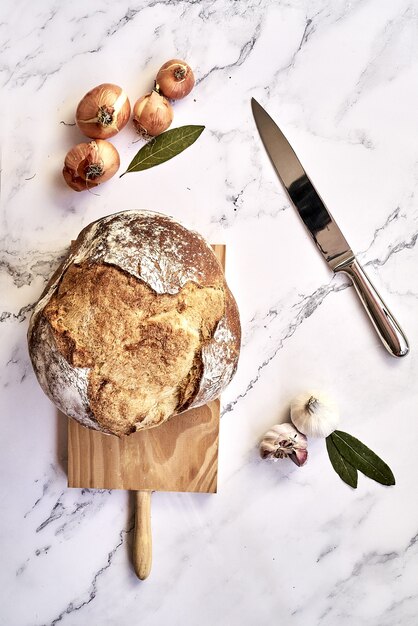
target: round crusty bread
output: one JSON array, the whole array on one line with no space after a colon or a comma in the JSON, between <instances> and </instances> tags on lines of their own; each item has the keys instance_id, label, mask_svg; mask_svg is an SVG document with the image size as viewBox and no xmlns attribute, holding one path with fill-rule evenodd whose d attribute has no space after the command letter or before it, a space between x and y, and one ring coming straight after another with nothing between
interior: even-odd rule
<instances>
[{"instance_id":1,"label":"round crusty bread","mask_svg":"<svg viewBox=\"0 0 418 626\"><path fill-rule=\"evenodd\" d=\"M62 263L48 283L33 312L28 333L29 351L36 375L43 390L61 411L88 427L117 435L128 434L140 429L154 427L186 409L204 404L216 398L230 381L236 370L239 355L241 331L236 303L226 283L222 269L211 248L200 235L187 229L169 217L148 211L124 211L93 222L82 230Z\"/></svg>"}]
</instances>

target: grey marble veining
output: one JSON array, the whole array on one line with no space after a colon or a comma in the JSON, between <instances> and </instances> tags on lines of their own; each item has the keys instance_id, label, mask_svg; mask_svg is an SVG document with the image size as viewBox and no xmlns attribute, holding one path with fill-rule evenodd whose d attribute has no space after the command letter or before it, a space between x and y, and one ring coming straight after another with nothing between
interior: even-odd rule
<instances>
[{"instance_id":1,"label":"grey marble veining","mask_svg":"<svg viewBox=\"0 0 418 626\"><path fill-rule=\"evenodd\" d=\"M74 2L5 0L0 7L1 160L0 223L0 375L1 433L0 478L2 502L0 589L0 623L6 626L117 625L227 626L263 624L342 626L415 626L418 609L418 507L416 491L418 297L417 114L418 6L415 0L248 0L158 0ZM160 493L153 495L154 566L150 580L139 584L129 563L133 524L132 500L128 493L66 488L66 423L37 386L26 349L27 325L33 306L68 246L86 224L105 215L134 207L166 212L214 242L227 243L227 278L239 304L243 326L243 351L237 375L223 397L218 496ZM100 82L118 82L133 102L150 89L158 66L171 57L187 58L198 79L192 95L175 105L174 125L204 124L207 128L191 150L157 168L111 180L93 193L73 193L62 181L61 170L66 151L84 138L74 125L75 106L86 91ZM411 343L411 355L398 362L385 353L346 278L332 276L314 248L282 189L259 140L249 107L252 95L276 118L368 273L403 326ZM308 465L300 469L285 461L271 465L258 459L257 442L270 425L288 419L289 401L299 391L314 387L325 389L339 401L342 427L374 448L392 467L398 484L388 490L361 477L357 491L349 490L331 470L323 441L310 441ZM131 125L112 140L120 153L123 172L140 145Z\"/></svg>"}]
</instances>

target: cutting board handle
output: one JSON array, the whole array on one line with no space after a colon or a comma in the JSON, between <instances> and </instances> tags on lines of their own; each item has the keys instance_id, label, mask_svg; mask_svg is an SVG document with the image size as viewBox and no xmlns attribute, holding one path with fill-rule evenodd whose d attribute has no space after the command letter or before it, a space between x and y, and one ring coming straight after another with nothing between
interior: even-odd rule
<instances>
[{"instance_id":1,"label":"cutting board handle","mask_svg":"<svg viewBox=\"0 0 418 626\"><path fill-rule=\"evenodd\" d=\"M135 497L135 525L133 545L133 561L135 572L139 579L144 580L147 578L150 572L152 563L152 545L151 522L151 491L136 491L134 495Z\"/></svg>"}]
</instances>

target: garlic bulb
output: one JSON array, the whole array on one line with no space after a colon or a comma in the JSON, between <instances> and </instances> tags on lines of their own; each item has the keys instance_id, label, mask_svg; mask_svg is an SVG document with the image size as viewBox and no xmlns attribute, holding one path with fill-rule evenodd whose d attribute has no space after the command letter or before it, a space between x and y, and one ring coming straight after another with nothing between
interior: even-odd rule
<instances>
[{"instance_id":1,"label":"garlic bulb","mask_svg":"<svg viewBox=\"0 0 418 626\"><path fill-rule=\"evenodd\" d=\"M87 136L94 139L107 139L117 134L127 123L129 119L131 111L129 99L121 87L113 84L104 83L90 90L83 98L78 105L76 113L76 122L80 130Z\"/></svg>"},{"instance_id":2,"label":"garlic bulb","mask_svg":"<svg viewBox=\"0 0 418 626\"><path fill-rule=\"evenodd\" d=\"M63 175L66 182L74 191L82 191L96 186L110 179L116 172L119 169L120 161L119 155L116 149L111 143L104 140L96 140L89 143L80 143L73 147L66 155L63 171Z\"/></svg>"},{"instance_id":3,"label":"garlic bulb","mask_svg":"<svg viewBox=\"0 0 418 626\"><path fill-rule=\"evenodd\" d=\"M195 79L192 71L189 65L184 61L177 59L171 59L164 64L159 70L156 79L156 90L160 92L168 98L176 100L184 97L190 93L195 83Z\"/></svg>"},{"instance_id":4,"label":"garlic bulb","mask_svg":"<svg viewBox=\"0 0 418 626\"><path fill-rule=\"evenodd\" d=\"M300 432L310 437L327 437L337 428L339 420L339 411L335 402L325 394L321 392L314 391L303 393L294 399L291 403L290 413L292 422Z\"/></svg>"},{"instance_id":5,"label":"garlic bulb","mask_svg":"<svg viewBox=\"0 0 418 626\"><path fill-rule=\"evenodd\" d=\"M276 461L283 458L290 458L296 465L301 466L305 464L308 456L307 445L307 439L304 435L297 431L293 425L289 423L276 425L266 432L260 444L260 454L263 459L271 459Z\"/></svg>"},{"instance_id":6,"label":"garlic bulb","mask_svg":"<svg viewBox=\"0 0 418 626\"><path fill-rule=\"evenodd\" d=\"M138 132L153 136L157 136L166 130L170 125L173 119L173 110L169 102L166 98L155 91L153 91L138 99L133 108L133 122Z\"/></svg>"}]
</instances>

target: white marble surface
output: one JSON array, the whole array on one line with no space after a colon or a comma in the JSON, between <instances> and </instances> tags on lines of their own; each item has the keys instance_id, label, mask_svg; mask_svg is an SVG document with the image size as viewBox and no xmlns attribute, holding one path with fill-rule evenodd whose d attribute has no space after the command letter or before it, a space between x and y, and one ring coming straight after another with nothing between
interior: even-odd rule
<instances>
[{"instance_id":1,"label":"white marble surface","mask_svg":"<svg viewBox=\"0 0 418 626\"><path fill-rule=\"evenodd\" d=\"M417 388L418 303L417 240L418 125L417 0L304 0L110 1L2 0L0 21L1 141L2 161L0 282L1 294L1 505L0 624L7 626L97 625L252 626L256 624L370 626L416 625L418 609ZM38 386L29 363L25 338L30 310L66 246L85 224L110 212L137 207L166 211L215 242L228 243L228 279L239 303L243 325L243 348L239 371L223 398L218 496L159 493L153 496L154 566L146 583L137 581L128 559L132 534L132 507L128 493L69 490L66 486L66 426ZM60 168L67 149L83 137L71 124L78 99L91 87L105 81L121 83L133 101L149 88L157 67L173 55L189 60L199 81L191 97L175 105L175 124L204 123L207 129L192 149L161 167L108 182L95 194L76 194L63 185ZM350 242L408 334L412 353L402 361L391 357L383 350L352 290L344 280L332 278L288 202L257 137L248 102L254 95L280 123ZM361 477L357 491L349 490L331 470L322 440L311 444L308 465L300 469L286 461L271 465L258 459L256 444L266 428L287 417L289 401L296 391L318 385L336 397L342 410L342 427L373 446L392 466L398 485L388 489ZM124 168L138 148L132 128L115 137Z\"/></svg>"}]
</instances>

